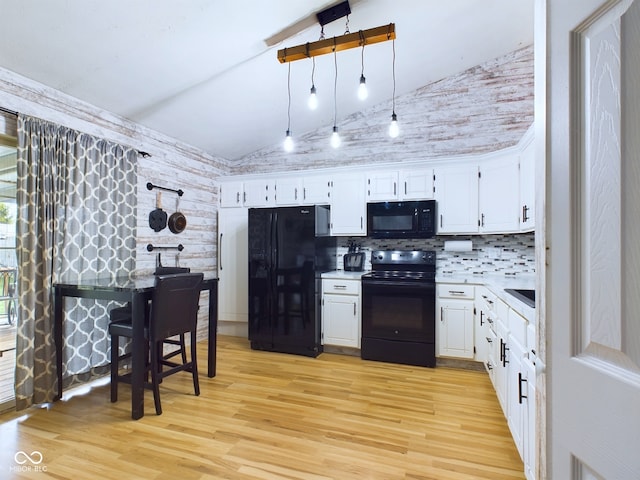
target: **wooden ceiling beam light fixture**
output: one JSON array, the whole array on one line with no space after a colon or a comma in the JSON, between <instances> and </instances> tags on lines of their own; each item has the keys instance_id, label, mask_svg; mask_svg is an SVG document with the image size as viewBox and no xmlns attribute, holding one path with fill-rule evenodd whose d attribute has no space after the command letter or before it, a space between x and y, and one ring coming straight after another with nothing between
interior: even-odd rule
<instances>
[{"instance_id":1,"label":"wooden ceiling beam light fixture","mask_svg":"<svg viewBox=\"0 0 640 480\"><path fill-rule=\"evenodd\" d=\"M396 39L395 26L394 22L388 25L382 26L317 41L286 48L277 51L277 56L280 63L284 63L336 52L391 40Z\"/></svg>"}]
</instances>

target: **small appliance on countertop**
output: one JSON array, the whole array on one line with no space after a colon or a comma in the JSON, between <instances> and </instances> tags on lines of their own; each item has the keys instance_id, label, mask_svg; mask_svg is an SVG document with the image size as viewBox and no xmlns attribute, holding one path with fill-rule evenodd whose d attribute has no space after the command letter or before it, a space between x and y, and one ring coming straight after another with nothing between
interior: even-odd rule
<instances>
[{"instance_id":1,"label":"small appliance on countertop","mask_svg":"<svg viewBox=\"0 0 640 480\"><path fill-rule=\"evenodd\" d=\"M365 257L365 253L361 251L361 245L357 244L353 241L349 241L348 246L348 253L343 255L343 265L344 271L353 272L362 272L364 269Z\"/></svg>"}]
</instances>

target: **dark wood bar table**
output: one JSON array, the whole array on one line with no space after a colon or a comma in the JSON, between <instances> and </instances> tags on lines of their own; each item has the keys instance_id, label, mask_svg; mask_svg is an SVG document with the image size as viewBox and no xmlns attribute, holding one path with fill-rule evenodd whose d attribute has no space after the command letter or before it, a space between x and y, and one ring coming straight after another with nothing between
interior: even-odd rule
<instances>
[{"instance_id":1,"label":"dark wood bar table","mask_svg":"<svg viewBox=\"0 0 640 480\"><path fill-rule=\"evenodd\" d=\"M58 398L62 398L62 349L64 344L63 331L65 297L70 297L131 302L133 330L132 347L132 375L131 379L132 419L138 419L144 417L144 391L145 347L144 329L145 317L145 305L152 298L156 275L140 276L133 275L124 277L87 278L82 277L64 278L54 284L54 339L56 351L56 362L58 382ZM217 299L218 279L213 273L205 274L202 291L209 291L208 326L208 364L207 373L209 377L214 377L216 373L217 313Z\"/></svg>"}]
</instances>

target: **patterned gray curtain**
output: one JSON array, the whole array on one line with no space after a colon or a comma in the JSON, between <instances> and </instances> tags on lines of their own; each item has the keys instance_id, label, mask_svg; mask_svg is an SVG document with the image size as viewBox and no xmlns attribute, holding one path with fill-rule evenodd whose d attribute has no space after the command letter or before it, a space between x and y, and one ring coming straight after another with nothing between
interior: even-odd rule
<instances>
[{"instance_id":1,"label":"patterned gray curtain","mask_svg":"<svg viewBox=\"0 0 640 480\"><path fill-rule=\"evenodd\" d=\"M17 197L18 211L16 218L19 292L20 298L16 350L16 409L53 401L57 391L57 385L53 336L53 296L52 285L62 274L73 273L88 277L109 273L116 275L131 273L135 268L136 224L136 151L35 118L18 115ZM86 380L109 362L108 319L109 303L84 299L68 299L65 303L63 374L65 384Z\"/></svg>"}]
</instances>

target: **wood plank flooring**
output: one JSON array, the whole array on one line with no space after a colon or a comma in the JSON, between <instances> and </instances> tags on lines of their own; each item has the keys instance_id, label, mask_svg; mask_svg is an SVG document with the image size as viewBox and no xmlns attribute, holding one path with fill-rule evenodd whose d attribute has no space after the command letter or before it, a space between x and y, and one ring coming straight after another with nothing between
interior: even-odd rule
<instances>
[{"instance_id":1,"label":"wood plank flooring","mask_svg":"<svg viewBox=\"0 0 640 480\"><path fill-rule=\"evenodd\" d=\"M252 351L245 339L220 336L218 344L218 375L210 380L205 374L206 343L199 345L201 396L195 398L189 374L179 374L164 380L160 390L164 414L156 417L151 392L145 392L145 417L137 422L130 419L130 397L128 386L120 384L120 402L110 404L108 380L69 396L47 409L0 415L0 478L52 478L115 479L134 478L157 479L355 479L414 480L523 479L523 467L486 373L440 367L432 369L366 361L356 357L325 353L315 359L269 352ZM43 462L34 466L28 461L21 467L16 461L16 452L41 452Z\"/></svg>"}]
</instances>

